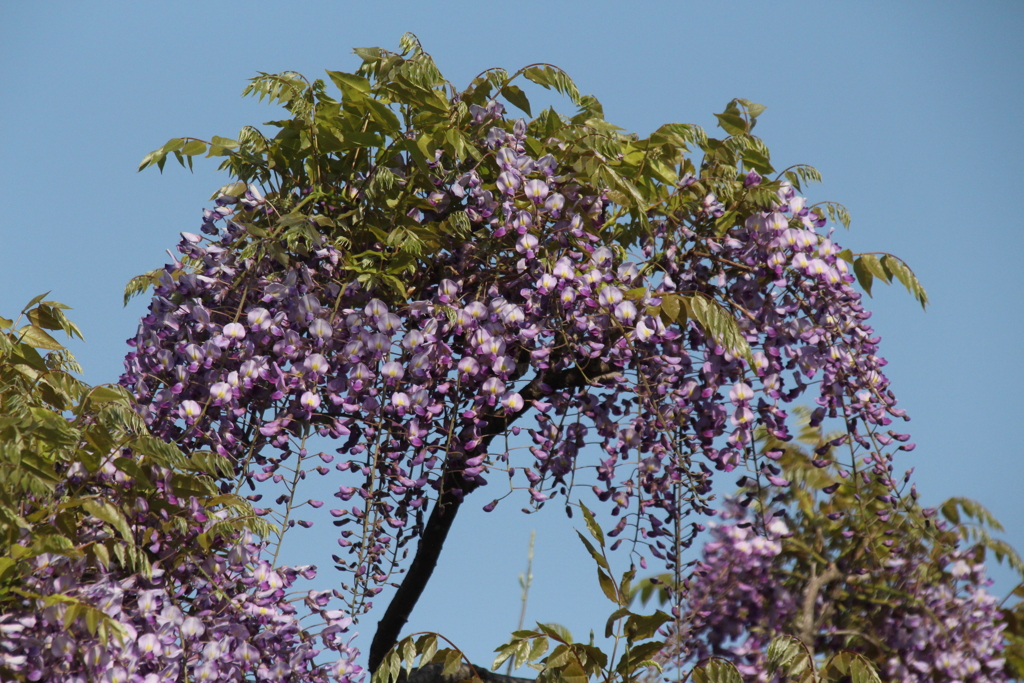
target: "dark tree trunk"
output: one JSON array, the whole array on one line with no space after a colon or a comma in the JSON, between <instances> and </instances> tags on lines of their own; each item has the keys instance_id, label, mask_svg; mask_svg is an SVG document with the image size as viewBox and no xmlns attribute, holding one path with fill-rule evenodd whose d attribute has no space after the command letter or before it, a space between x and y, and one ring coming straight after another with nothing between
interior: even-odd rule
<instances>
[{"instance_id":1,"label":"dark tree trunk","mask_svg":"<svg viewBox=\"0 0 1024 683\"><path fill-rule=\"evenodd\" d=\"M471 492L475 485L465 481L459 471L449 470L442 478L442 490L425 526L414 558L399 588L380 621L369 651L368 668L374 673L387 654L396 643L414 607L430 579L463 497ZM525 402L539 400L553 389L575 388L595 383L615 372L614 368L603 362L578 366L555 373L543 373L536 376L520 393ZM480 450L485 452L494 437L505 433L519 415L502 414L491 414L481 432ZM529 680L504 676L478 668L478 673L482 678L484 673L496 678L484 679L485 683L512 683ZM460 462L459 454L449 454L449 462ZM452 493L452 489L462 489L461 497Z\"/></svg>"}]
</instances>

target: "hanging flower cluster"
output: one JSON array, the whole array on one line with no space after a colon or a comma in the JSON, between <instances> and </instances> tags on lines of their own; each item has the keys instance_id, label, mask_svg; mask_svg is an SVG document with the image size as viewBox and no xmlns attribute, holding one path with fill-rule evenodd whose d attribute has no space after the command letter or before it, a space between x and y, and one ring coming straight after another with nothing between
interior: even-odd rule
<instances>
[{"instance_id":1,"label":"hanging flower cluster","mask_svg":"<svg viewBox=\"0 0 1024 683\"><path fill-rule=\"evenodd\" d=\"M902 596L898 601L864 599L858 609L867 610L864 632L850 631L847 614L828 619L814 636L814 651L827 653L848 650L864 654L877 663L883 679L909 683L1004 681L1013 678L1005 667L1002 617L997 598L985 589L993 583L986 578L984 564L974 562L971 555L956 551L940 558L934 568L926 553L888 559L885 578L890 594ZM680 625L661 658L681 667L715 655L734 662L747 681L768 681L766 655L768 643L778 635L798 633L805 597L790 579L781 557L785 537L790 535L786 524L778 518L767 525L768 537L757 534L738 508L725 516L735 518L712 528L712 539L704 546L703 555L687 582ZM855 578L844 590L852 595L850 604L830 605L824 591L819 589L814 607L817 612L850 609L860 589Z\"/></svg>"},{"instance_id":2,"label":"hanging flower cluster","mask_svg":"<svg viewBox=\"0 0 1024 683\"><path fill-rule=\"evenodd\" d=\"M283 260L253 247L236 216L273 210L253 185L242 197L222 196L202 226L209 240L185 232L178 249L186 259L167 266L127 358L122 383L133 390L156 434L190 448L211 448L235 461L239 477L281 483L332 467L343 473L336 495L346 506L331 510L351 559L336 558L353 576L357 603L381 590L405 543L420 530L425 502L445 491L458 497L485 484L488 472L500 471L536 505L584 481L622 517L611 536L631 528L632 543L673 565L700 525L675 526L690 511L707 511L711 474L744 466L766 485L785 486L774 452L757 454L751 437L759 426L780 439L788 438L785 406L814 391L817 419L841 417L849 431L832 445L848 442L888 481L893 448L910 449L906 436L887 429L893 418L903 418L882 369L885 363L839 246L818 231L825 219L783 181L770 204L718 236L707 228L724 212L720 201L689 176L675 190L688 210L654 222L634 253L617 244L608 193L578 183L553 155L530 156L527 124L485 126L501 109L480 116L480 164L465 173L447 171L455 162L440 153L431 164L435 188L410 215L424 227L461 211L473 229L409 278L407 300L352 276L344 248L325 235L308 250ZM307 441L316 434L340 440L334 453L311 453ZM737 317L738 338L728 342L713 321ZM526 414L530 420L528 456L514 438ZM756 188L763 180L754 173L741 180L743 189ZM295 506L293 486L277 500Z\"/></svg>"},{"instance_id":3,"label":"hanging flower cluster","mask_svg":"<svg viewBox=\"0 0 1024 683\"><path fill-rule=\"evenodd\" d=\"M702 549L703 559L698 563L686 585L684 609L679 616L683 631L675 634L662 656L690 663L713 656L726 656L735 662L741 674L751 680L766 681L765 654L768 644L799 615L799 600L779 581L777 558L782 550L781 537L789 532L784 522L775 519L767 537L756 533L752 526L729 523L712 526L711 539Z\"/></svg>"},{"instance_id":4,"label":"hanging flower cluster","mask_svg":"<svg viewBox=\"0 0 1024 683\"><path fill-rule=\"evenodd\" d=\"M68 474L69 481L90 491L102 516L110 520L116 507L126 503L134 511L127 529L141 538L142 560L95 517L85 518L77 536L81 547L92 550L87 556L67 550L35 556L33 569L17 589L23 598L15 609L8 605L0 617L0 669L15 680L128 682L252 680L355 683L361 679L361 668L353 662L359 654L344 635L352 621L341 611L328 608L332 595L309 590L302 612L319 618L323 626L315 631L300 625L300 611L285 594L301 578L314 578L315 567L272 567L246 533L239 538L216 530L227 520L225 511L209 513L195 499L180 499L166 492L173 490L172 473L154 468L139 469L165 494L138 498L132 491L133 479L109 463L90 475L79 462ZM96 561L98 547L113 547L117 560Z\"/></svg>"}]
</instances>

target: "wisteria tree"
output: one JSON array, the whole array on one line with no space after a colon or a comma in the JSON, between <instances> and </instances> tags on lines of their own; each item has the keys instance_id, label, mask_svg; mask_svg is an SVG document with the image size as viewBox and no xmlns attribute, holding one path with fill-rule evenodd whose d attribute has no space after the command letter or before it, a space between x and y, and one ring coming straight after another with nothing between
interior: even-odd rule
<instances>
[{"instance_id":1,"label":"wisteria tree","mask_svg":"<svg viewBox=\"0 0 1024 683\"><path fill-rule=\"evenodd\" d=\"M856 284L869 293L875 280L902 282L923 306L928 298L907 265L889 253L852 254L833 239L834 223L848 225L845 209L834 203L809 204L800 192L818 173L802 164L778 171L754 129L764 107L738 98L716 116L727 137L714 139L695 125L671 123L642 139L605 121L597 99L581 95L561 69L541 63L514 72L488 69L461 91L445 80L414 37L406 35L399 53L368 47L356 73L327 72L340 96L296 73L260 74L245 91L285 107L274 136L249 126L235 138L176 138L144 158L142 168L213 155L232 176L204 213L200 234L183 233L174 262L130 282L125 298L153 289L152 303L131 344L120 384L132 394L143 422L132 429L157 436L171 469L192 470L206 487L184 497L172 484L147 491L148 516L161 496L188 511L180 533L204 535L210 509L252 510L255 526L233 525L218 545L205 545L184 566L213 568L145 584L166 612L172 592L189 597L156 646L124 656L124 678L318 680L359 674L343 632L389 583L398 586L369 645L369 670L388 680L418 657L437 675L459 669L459 651L439 649L436 635L401 639L403 626L427 583L461 505L477 502L489 511L506 499L582 514L603 590L615 605L606 631L625 647L619 660L548 627L517 632L498 658L538 664L543 679L634 678L658 663L698 664L708 654L731 657L748 677L784 673L859 680L885 661L840 636L832 589L878 567L911 566L933 537L892 457L914 446L893 424L906 419L884 374L878 342ZM782 532L813 542L819 530L780 520L810 513L814 505L793 503L804 481L793 476L790 413L806 403L810 427L838 430L814 445L814 493L833 534L869 532L841 570L791 558L779 571L808 572L814 590L780 584L764 629L746 606L724 631L698 605L703 577L741 541L760 547L763 567L782 555ZM331 666L317 664L311 633L288 621L283 590L302 570L277 567L284 533L303 533L326 502L307 498L302 483L312 477L331 478L338 507L325 506L338 529L337 590L306 596L307 607L326 621L322 642L340 657ZM686 553L741 471L741 494L695 575ZM630 611L633 579L660 564L667 610L643 617ZM232 633L221 608L203 606L209 584L223 603L255 604L275 617ZM119 460L87 472L127 480L108 499L136 489L136 447L119 444ZM576 110L571 117L546 109L534 118L521 79L563 94ZM85 552L76 582L92 586L97 563L134 576L129 565ZM765 637L729 651L726 641L744 630L791 635L758 658ZM713 659L693 671L697 679L734 679L739 670ZM896 617L868 611L863 623L895 623L933 611L899 610ZM193 621L212 614L203 650L189 648ZM613 581L608 552L627 556L631 571ZM1006 677L997 653L978 666L987 678ZM603 530L587 507L604 505L617 522ZM165 628L140 592L131 608ZM942 552L955 565L971 555L945 541ZM985 623L998 635L1003 612L989 605ZM859 486L871 489L871 515L863 514ZM70 668L84 650L77 645L62 655ZM180 540L157 543L177 559ZM157 524L142 517L123 536ZM794 641L812 655L798 667ZM725 558L742 584L743 563ZM811 608L789 603L812 592ZM343 610L324 609L331 597L343 602Z\"/></svg>"}]
</instances>

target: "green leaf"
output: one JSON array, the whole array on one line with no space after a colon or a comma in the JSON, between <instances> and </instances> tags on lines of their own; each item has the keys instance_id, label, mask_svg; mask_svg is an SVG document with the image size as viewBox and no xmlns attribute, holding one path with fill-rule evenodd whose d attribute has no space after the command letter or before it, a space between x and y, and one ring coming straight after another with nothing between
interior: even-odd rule
<instances>
[{"instance_id":1,"label":"green leaf","mask_svg":"<svg viewBox=\"0 0 1024 683\"><path fill-rule=\"evenodd\" d=\"M665 643L660 641L651 641L649 642L633 645L621 657L616 667L616 671L627 677L638 668L642 666L647 666L643 663L650 661L650 658L655 655L665 647Z\"/></svg>"},{"instance_id":2,"label":"green leaf","mask_svg":"<svg viewBox=\"0 0 1024 683\"><path fill-rule=\"evenodd\" d=\"M155 150L143 157L138 167L137 172L141 171L151 165L156 164L160 165L161 170L162 168L162 163L165 156L160 150Z\"/></svg>"},{"instance_id":3,"label":"green leaf","mask_svg":"<svg viewBox=\"0 0 1024 683\"><path fill-rule=\"evenodd\" d=\"M798 191L802 189L802 182L822 182L821 174L814 167L804 164L799 164L792 167L783 174L789 180ZM834 210L830 208L829 212L832 216Z\"/></svg>"},{"instance_id":4,"label":"green leaf","mask_svg":"<svg viewBox=\"0 0 1024 683\"><path fill-rule=\"evenodd\" d=\"M453 649L448 651L445 657L444 666L442 670L442 676L450 676L458 671L462 662L462 653L457 650Z\"/></svg>"},{"instance_id":5,"label":"green leaf","mask_svg":"<svg viewBox=\"0 0 1024 683\"><path fill-rule=\"evenodd\" d=\"M680 314L683 309L681 297L675 294L661 294L661 311L673 322L680 320Z\"/></svg>"},{"instance_id":6,"label":"green leaf","mask_svg":"<svg viewBox=\"0 0 1024 683\"><path fill-rule=\"evenodd\" d=\"M66 610L63 616L63 626L64 630L69 630L76 620L83 606L84 605L74 602L67 605Z\"/></svg>"},{"instance_id":7,"label":"green leaf","mask_svg":"<svg viewBox=\"0 0 1024 683\"><path fill-rule=\"evenodd\" d=\"M417 648L415 643L411 638L407 638L399 644L398 649L404 665L407 676L411 671L417 655Z\"/></svg>"},{"instance_id":8,"label":"green leaf","mask_svg":"<svg viewBox=\"0 0 1024 683\"><path fill-rule=\"evenodd\" d=\"M33 306L42 301L51 293L48 291L44 293L36 296L31 299L21 311L23 313L27 313Z\"/></svg>"},{"instance_id":9,"label":"green leaf","mask_svg":"<svg viewBox=\"0 0 1024 683\"><path fill-rule=\"evenodd\" d=\"M54 314L57 312L46 306L39 306L28 311L28 319L35 325L41 328L51 330L58 330L63 328L61 323Z\"/></svg>"},{"instance_id":10,"label":"green leaf","mask_svg":"<svg viewBox=\"0 0 1024 683\"><path fill-rule=\"evenodd\" d=\"M336 71L326 71L329 77L342 92L345 96L360 95L369 95L371 92L371 86L369 81L365 78L361 76L344 72Z\"/></svg>"},{"instance_id":11,"label":"green leaf","mask_svg":"<svg viewBox=\"0 0 1024 683\"><path fill-rule=\"evenodd\" d=\"M165 155L169 153L180 151L184 146L184 140L180 138L175 138L168 141L160 150L161 153Z\"/></svg>"},{"instance_id":12,"label":"green leaf","mask_svg":"<svg viewBox=\"0 0 1024 683\"><path fill-rule=\"evenodd\" d=\"M512 84L507 84L499 93L508 100L512 104L523 111L529 116L532 116L529 100L521 88Z\"/></svg>"},{"instance_id":13,"label":"green leaf","mask_svg":"<svg viewBox=\"0 0 1024 683\"><path fill-rule=\"evenodd\" d=\"M807 653L802 643L797 639L791 636L779 636L770 643L767 652L767 669L770 676L781 670L785 674L796 666L801 667L800 661L807 659ZM792 673L800 673L797 669Z\"/></svg>"},{"instance_id":14,"label":"green leaf","mask_svg":"<svg viewBox=\"0 0 1024 683\"><path fill-rule=\"evenodd\" d=\"M534 639L526 658L526 662L533 662L539 659L545 655L549 647L549 643L548 638L541 636ZM571 642L571 635L568 641Z\"/></svg>"},{"instance_id":15,"label":"green leaf","mask_svg":"<svg viewBox=\"0 0 1024 683\"><path fill-rule=\"evenodd\" d=\"M854 272L860 285L870 297L872 294L872 288L874 277L863 256L855 260L853 264L854 268Z\"/></svg>"},{"instance_id":16,"label":"green leaf","mask_svg":"<svg viewBox=\"0 0 1024 683\"><path fill-rule=\"evenodd\" d=\"M652 596L656 594L663 605L667 598L666 587L672 585L674 579L671 574L664 574L656 577L648 577L644 579L632 589L631 596L634 600L639 598L641 605L646 605Z\"/></svg>"},{"instance_id":17,"label":"green leaf","mask_svg":"<svg viewBox=\"0 0 1024 683\"><path fill-rule=\"evenodd\" d=\"M87 427L84 434L86 442L92 446L95 452L95 456L97 460L105 458L115 448L115 443L108 430L96 425ZM87 466L92 471L91 465L83 460L83 464Z\"/></svg>"},{"instance_id":18,"label":"green leaf","mask_svg":"<svg viewBox=\"0 0 1024 683\"><path fill-rule=\"evenodd\" d=\"M97 630L101 613L99 610L94 609L90 609L85 612L87 630L92 635L96 635Z\"/></svg>"},{"instance_id":19,"label":"green leaf","mask_svg":"<svg viewBox=\"0 0 1024 683\"><path fill-rule=\"evenodd\" d=\"M94 542L91 547L96 560L105 568L110 568L110 556L108 548L102 542Z\"/></svg>"},{"instance_id":20,"label":"green leaf","mask_svg":"<svg viewBox=\"0 0 1024 683\"><path fill-rule=\"evenodd\" d=\"M829 658L821 668L824 680L837 682L847 680L851 683L881 683L877 673L871 663L860 654L847 651L842 651Z\"/></svg>"},{"instance_id":21,"label":"green leaf","mask_svg":"<svg viewBox=\"0 0 1024 683\"><path fill-rule=\"evenodd\" d=\"M680 150L687 150L693 144L699 145L706 141L706 134L701 127L690 124L671 123L662 125L650 136L649 140L652 145L669 145Z\"/></svg>"},{"instance_id":22,"label":"green leaf","mask_svg":"<svg viewBox=\"0 0 1024 683\"><path fill-rule=\"evenodd\" d=\"M101 403L117 401L128 402L131 400L127 391L120 387L95 386L89 393L89 399L94 402Z\"/></svg>"},{"instance_id":23,"label":"green leaf","mask_svg":"<svg viewBox=\"0 0 1024 683\"><path fill-rule=\"evenodd\" d=\"M683 299L692 318L700 324L706 333L731 354L735 356L745 358L748 363L752 363L752 352L734 317L719 304L705 295L697 294Z\"/></svg>"},{"instance_id":24,"label":"green leaf","mask_svg":"<svg viewBox=\"0 0 1024 683\"><path fill-rule=\"evenodd\" d=\"M599 567L598 571L598 577L601 588L607 598L612 602L618 605L622 606L624 599L618 595L614 581L603 571Z\"/></svg>"},{"instance_id":25,"label":"green leaf","mask_svg":"<svg viewBox=\"0 0 1024 683\"><path fill-rule=\"evenodd\" d=\"M26 344L20 344L12 349L9 362L15 365L23 365L41 373L47 373L49 369L44 359L33 347Z\"/></svg>"},{"instance_id":26,"label":"green leaf","mask_svg":"<svg viewBox=\"0 0 1024 683\"><path fill-rule=\"evenodd\" d=\"M465 159L465 145L462 137L459 131L453 128L449 128L446 132L445 139L449 146L452 152L452 156L462 159Z\"/></svg>"},{"instance_id":27,"label":"green leaf","mask_svg":"<svg viewBox=\"0 0 1024 683\"><path fill-rule=\"evenodd\" d=\"M564 626L554 623L538 623L536 625L539 631L560 643L572 643L572 636ZM525 633L523 632L514 632L517 633Z\"/></svg>"},{"instance_id":28,"label":"green leaf","mask_svg":"<svg viewBox=\"0 0 1024 683\"><path fill-rule=\"evenodd\" d=\"M126 306L132 298L143 293L153 286L160 275L164 272L163 267L132 278L125 287L123 304Z\"/></svg>"},{"instance_id":29,"label":"green leaf","mask_svg":"<svg viewBox=\"0 0 1024 683\"><path fill-rule=\"evenodd\" d=\"M719 237L723 237L735 224L738 213L737 211L727 211L720 218L716 219L714 227L715 234Z\"/></svg>"},{"instance_id":30,"label":"green leaf","mask_svg":"<svg viewBox=\"0 0 1024 683\"><path fill-rule=\"evenodd\" d=\"M619 591L622 596L632 596L632 581L636 573L635 569L631 569L623 574L619 584Z\"/></svg>"},{"instance_id":31,"label":"green leaf","mask_svg":"<svg viewBox=\"0 0 1024 683\"><path fill-rule=\"evenodd\" d=\"M944 517L955 525L959 525L961 520L959 514L959 502L957 498L951 498L944 502L940 508L940 510Z\"/></svg>"},{"instance_id":32,"label":"green leaf","mask_svg":"<svg viewBox=\"0 0 1024 683\"><path fill-rule=\"evenodd\" d=\"M850 668L852 683L881 683L879 676L872 663L862 656L858 654L853 656Z\"/></svg>"},{"instance_id":33,"label":"green leaf","mask_svg":"<svg viewBox=\"0 0 1024 683\"><path fill-rule=\"evenodd\" d=\"M363 101L369 110L374 120L382 127L385 132L393 137L397 135L401 130L401 126L396 114L385 104L373 98L365 98Z\"/></svg>"},{"instance_id":34,"label":"green leaf","mask_svg":"<svg viewBox=\"0 0 1024 683\"><path fill-rule=\"evenodd\" d=\"M589 678L586 673L577 661L572 660L566 667L559 672L558 678L565 683L588 683Z\"/></svg>"},{"instance_id":35,"label":"green leaf","mask_svg":"<svg viewBox=\"0 0 1024 683\"><path fill-rule=\"evenodd\" d=\"M755 119L766 110L766 106L741 98L737 98L735 101L741 104L747 111L751 119Z\"/></svg>"},{"instance_id":36,"label":"green leaf","mask_svg":"<svg viewBox=\"0 0 1024 683\"><path fill-rule=\"evenodd\" d=\"M844 228L849 229L851 220L848 210L841 204L834 202L822 202L829 217L832 221L837 221L842 224ZM820 174L817 179L820 183Z\"/></svg>"},{"instance_id":37,"label":"green leaf","mask_svg":"<svg viewBox=\"0 0 1024 683\"><path fill-rule=\"evenodd\" d=\"M750 169L757 171L760 175L767 175L775 172L768 158L768 157L753 149L748 149L743 152L742 156L745 166Z\"/></svg>"},{"instance_id":38,"label":"green leaf","mask_svg":"<svg viewBox=\"0 0 1024 683\"><path fill-rule=\"evenodd\" d=\"M419 143L421 142L426 143L427 139L423 134L415 140L411 140L406 138L400 139L398 143L400 147L405 149L410 155L420 172L424 174L429 174L430 170L427 161L428 154L424 150Z\"/></svg>"},{"instance_id":39,"label":"green leaf","mask_svg":"<svg viewBox=\"0 0 1024 683\"><path fill-rule=\"evenodd\" d=\"M862 254L856 259L863 264L862 267L872 275L888 283L891 282L892 275L882 265L878 257L872 254Z\"/></svg>"},{"instance_id":40,"label":"green leaf","mask_svg":"<svg viewBox=\"0 0 1024 683\"><path fill-rule=\"evenodd\" d=\"M82 554L77 550L73 541L65 536L57 534L42 535L37 535L34 539L31 548L33 555L38 555L44 553L51 553L64 555L70 557L78 557Z\"/></svg>"},{"instance_id":41,"label":"green leaf","mask_svg":"<svg viewBox=\"0 0 1024 683\"><path fill-rule=\"evenodd\" d=\"M654 614L645 616L641 615L631 615L627 620L625 628L625 632L628 638L633 641L645 640L654 636L654 635L661 626L673 618L658 609Z\"/></svg>"},{"instance_id":42,"label":"green leaf","mask_svg":"<svg viewBox=\"0 0 1024 683\"><path fill-rule=\"evenodd\" d=\"M202 141L193 139L186 143L182 149L180 150L181 154L188 156L193 156L205 153L207 149L206 144Z\"/></svg>"},{"instance_id":43,"label":"green leaf","mask_svg":"<svg viewBox=\"0 0 1024 683\"><path fill-rule=\"evenodd\" d=\"M558 92L569 97L574 104L580 105L581 101L580 93L571 78L563 70L547 65L531 67L523 71L523 75L529 80L548 89L554 88Z\"/></svg>"},{"instance_id":44,"label":"green leaf","mask_svg":"<svg viewBox=\"0 0 1024 683\"><path fill-rule=\"evenodd\" d=\"M610 166L603 163L600 167L600 177L607 182L612 189L617 190L623 194L622 203L627 203L631 200L634 207L641 211L640 216L647 218L643 213L647 208L647 201L634 183L629 180Z\"/></svg>"},{"instance_id":45,"label":"green leaf","mask_svg":"<svg viewBox=\"0 0 1024 683\"><path fill-rule=\"evenodd\" d=\"M216 146L220 147L229 148L233 148L238 147L239 143L235 140L215 135L211 139L211 143Z\"/></svg>"},{"instance_id":46,"label":"green leaf","mask_svg":"<svg viewBox=\"0 0 1024 683\"><path fill-rule=\"evenodd\" d=\"M247 185L242 182L233 182L224 185L216 192L212 198L215 199L220 196L239 197L243 196L247 189ZM158 270L153 272L158 274L162 271Z\"/></svg>"},{"instance_id":47,"label":"green leaf","mask_svg":"<svg viewBox=\"0 0 1024 683\"><path fill-rule=\"evenodd\" d=\"M628 607L621 607L615 610L609 617L606 622L605 637L609 638L613 637L615 624L622 618L633 614Z\"/></svg>"},{"instance_id":48,"label":"green leaf","mask_svg":"<svg viewBox=\"0 0 1024 683\"><path fill-rule=\"evenodd\" d=\"M133 441L133 447L137 454L150 456L158 459L161 465L169 468L176 467L181 467L185 462L182 452L174 445L157 438L146 435L135 438Z\"/></svg>"},{"instance_id":49,"label":"green leaf","mask_svg":"<svg viewBox=\"0 0 1024 683\"><path fill-rule=\"evenodd\" d=\"M109 502L96 499L87 499L82 502L82 507L86 512L107 523L116 529L124 539L130 543L134 544L134 536L128 523L121 510Z\"/></svg>"},{"instance_id":50,"label":"green leaf","mask_svg":"<svg viewBox=\"0 0 1024 683\"><path fill-rule=\"evenodd\" d=\"M421 658L421 664L426 664L432 661L437 651L437 635L432 633L424 635L420 638L417 644L417 649L419 650Z\"/></svg>"},{"instance_id":51,"label":"green leaf","mask_svg":"<svg viewBox=\"0 0 1024 683\"><path fill-rule=\"evenodd\" d=\"M538 628L548 635L557 639L561 642L570 644L574 643L572 633L564 625L552 622L537 623Z\"/></svg>"},{"instance_id":52,"label":"green leaf","mask_svg":"<svg viewBox=\"0 0 1024 683\"><path fill-rule=\"evenodd\" d=\"M578 530L577 532L578 536L585 546L592 557L597 563L601 567L610 571L610 568L607 561L601 553L599 553L586 537L584 537Z\"/></svg>"},{"instance_id":53,"label":"green leaf","mask_svg":"<svg viewBox=\"0 0 1024 683\"><path fill-rule=\"evenodd\" d=\"M895 276L905 287L919 302L923 308L926 308L928 301L928 297L922 285L912 271L905 262L898 258L889 254L885 254L881 260L881 265Z\"/></svg>"},{"instance_id":54,"label":"green leaf","mask_svg":"<svg viewBox=\"0 0 1024 683\"><path fill-rule=\"evenodd\" d=\"M586 525L593 538L598 541L599 545L603 548L605 543L603 531L600 526L596 523L595 519L591 511L580 501L579 505L584 516Z\"/></svg>"},{"instance_id":55,"label":"green leaf","mask_svg":"<svg viewBox=\"0 0 1024 683\"><path fill-rule=\"evenodd\" d=\"M712 658L699 667L695 667L692 672L692 678L695 683L742 683L742 679L735 665L726 660L718 658Z\"/></svg>"},{"instance_id":56,"label":"green leaf","mask_svg":"<svg viewBox=\"0 0 1024 683\"><path fill-rule=\"evenodd\" d=\"M498 654L492 662L491 670L496 670L515 653L518 646L521 641L517 639L505 645L500 647L495 650Z\"/></svg>"},{"instance_id":57,"label":"green leaf","mask_svg":"<svg viewBox=\"0 0 1024 683\"><path fill-rule=\"evenodd\" d=\"M21 341L35 348L39 348L47 350L60 350L65 348L51 336L41 328L34 325L29 325L22 328L18 331Z\"/></svg>"},{"instance_id":58,"label":"green leaf","mask_svg":"<svg viewBox=\"0 0 1024 683\"><path fill-rule=\"evenodd\" d=\"M726 112L722 114L715 114L721 128L731 135L742 135L748 132L747 122L740 115Z\"/></svg>"},{"instance_id":59,"label":"green leaf","mask_svg":"<svg viewBox=\"0 0 1024 683\"><path fill-rule=\"evenodd\" d=\"M113 463L116 468L136 480L135 485L144 488L152 488L152 485L148 477L136 461L130 458L122 457L118 457Z\"/></svg>"}]
</instances>

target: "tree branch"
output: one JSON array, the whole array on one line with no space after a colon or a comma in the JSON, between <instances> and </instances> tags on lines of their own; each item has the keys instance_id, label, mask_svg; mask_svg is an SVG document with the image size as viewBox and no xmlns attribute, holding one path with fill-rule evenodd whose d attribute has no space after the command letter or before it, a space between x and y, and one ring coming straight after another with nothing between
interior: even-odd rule
<instances>
[{"instance_id":1,"label":"tree branch","mask_svg":"<svg viewBox=\"0 0 1024 683\"><path fill-rule=\"evenodd\" d=\"M448 469L443 476L440 494L432 510L419 541L416 554L402 582L379 622L369 651L368 666L370 672L374 672L397 641L403 628L431 577L452 524L464 497L478 486L464 479L460 471ZM525 402L539 400L546 394L545 388L560 389L582 387L613 374L616 369L604 362L591 362L581 366L577 366L555 373L540 372L520 393ZM486 451L494 437L506 433L512 423L526 411L515 414L503 412L490 414L481 432L479 450ZM447 461L457 463L461 461L460 453L449 453ZM453 489L460 489L460 494L453 493ZM526 680L502 677L511 680Z\"/></svg>"},{"instance_id":2,"label":"tree branch","mask_svg":"<svg viewBox=\"0 0 1024 683\"><path fill-rule=\"evenodd\" d=\"M453 488L462 489L463 495L467 494L465 481L459 472L450 472L444 474L442 490L425 526L419 541L416 554L399 588L381 619L370 647L368 666L370 671L374 672L397 641L403 627L431 577L446 538L462 501L452 492Z\"/></svg>"},{"instance_id":3,"label":"tree branch","mask_svg":"<svg viewBox=\"0 0 1024 683\"><path fill-rule=\"evenodd\" d=\"M822 588L827 584L843 576L834 563L830 563L823 574L817 576L816 565L812 563L810 569L810 576L804 592L798 638L813 653L814 641L817 630L820 625L815 618L815 605Z\"/></svg>"}]
</instances>

